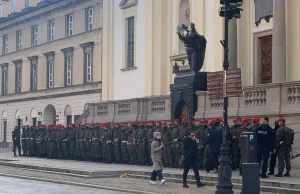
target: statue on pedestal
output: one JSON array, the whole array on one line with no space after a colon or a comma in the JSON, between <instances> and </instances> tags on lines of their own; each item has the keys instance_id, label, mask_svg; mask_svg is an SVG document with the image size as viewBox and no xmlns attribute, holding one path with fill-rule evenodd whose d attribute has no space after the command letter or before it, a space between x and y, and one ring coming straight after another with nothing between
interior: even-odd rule
<instances>
[{"instance_id":1,"label":"statue on pedestal","mask_svg":"<svg viewBox=\"0 0 300 194\"><path fill-rule=\"evenodd\" d=\"M191 72L196 72L200 71L203 65L205 56L206 44L207 42L204 36L198 34L194 23L190 23L192 24L188 28L187 26L183 24L182 27L177 28L177 33L179 37L179 38L184 44L185 45ZM181 28L183 28L186 32L185 36L180 33Z\"/></svg>"}]
</instances>

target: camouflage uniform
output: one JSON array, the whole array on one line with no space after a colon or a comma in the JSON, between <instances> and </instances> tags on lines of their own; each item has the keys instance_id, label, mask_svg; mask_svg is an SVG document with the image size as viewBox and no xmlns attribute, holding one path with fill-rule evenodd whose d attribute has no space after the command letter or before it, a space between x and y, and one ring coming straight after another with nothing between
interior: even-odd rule
<instances>
[{"instance_id":1,"label":"camouflage uniform","mask_svg":"<svg viewBox=\"0 0 300 194\"><path fill-rule=\"evenodd\" d=\"M23 156L26 156L27 155L27 151L26 138L26 129L24 125L22 128L21 140L23 153Z\"/></svg>"},{"instance_id":2,"label":"camouflage uniform","mask_svg":"<svg viewBox=\"0 0 300 194\"><path fill-rule=\"evenodd\" d=\"M70 127L69 131L69 135L68 140L70 145L69 154L69 159L75 159L76 157L76 131L77 131L75 127L73 126L71 127Z\"/></svg>"},{"instance_id":3,"label":"camouflage uniform","mask_svg":"<svg viewBox=\"0 0 300 194\"><path fill-rule=\"evenodd\" d=\"M153 134L155 131L155 130L154 126L148 126L147 135L147 142L148 160L149 158L148 163L148 165L151 165L152 164L151 155L151 145L153 141Z\"/></svg>"},{"instance_id":4,"label":"camouflage uniform","mask_svg":"<svg viewBox=\"0 0 300 194\"><path fill-rule=\"evenodd\" d=\"M49 159L51 155L51 139L53 130L52 130L50 126L48 126L46 134L46 146L47 154L46 154Z\"/></svg>"},{"instance_id":5,"label":"camouflage uniform","mask_svg":"<svg viewBox=\"0 0 300 194\"><path fill-rule=\"evenodd\" d=\"M86 160L90 161L91 159L91 147L92 131L92 126L88 126L87 128L86 126L84 138L85 140L85 146Z\"/></svg>"},{"instance_id":6,"label":"camouflage uniform","mask_svg":"<svg viewBox=\"0 0 300 194\"><path fill-rule=\"evenodd\" d=\"M278 177L282 176L284 170L285 164L286 166L287 173L288 175L291 170L290 153L290 145L287 145L285 142L285 132L287 129L288 128L284 125L286 124L281 124L278 129L276 135L276 145L278 161L278 174L274 176L278 176Z\"/></svg>"},{"instance_id":7,"label":"camouflage uniform","mask_svg":"<svg viewBox=\"0 0 300 194\"><path fill-rule=\"evenodd\" d=\"M167 126L163 127L162 132L162 142L163 142L165 146L163 151L164 161L166 166L168 167L172 167L174 164L174 159L171 147L171 133L169 129L168 129Z\"/></svg>"},{"instance_id":8,"label":"camouflage uniform","mask_svg":"<svg viewBox=\"0 0 300 194\"><path fill-rule=\"evenodd\" d=\"M123 126L125 127L122 127L121 132L121 154L122 162L123 164L127 164L129 160L127 145L128 141L128 134L129 136L128 132L127 127Z\"/></svg>"},{"instance_id":9,"label":"camouflage uniform","mask_svg":"<svg viewBox=\"0 0 300 194\"><path fill-rule=\"evenodd\" d=\"M85 127L82 126L79 130L79 141L80 153L79 155L81 160L85 160L86 158L85 143L85 129L86 131Z\"/></svg>"},{"instance_id":10,"label":"camouflage uniform","mask_svg":"<svg viewBox=\"0 0 300 194\"><path fill-rule=\"evenodd\" d=\"M57 156L57 150L56 152L57 148L57 144L56 140L57 136L57 131L56 127L54 128L53 129L51 136L51 141L50 139L51 143L51 149L50 158L56 158Z\"/></svg>"},{"instance_id":11,"label":"camouflage uniform","mask_svg":"<svg viewBox=\"0 0 300 194\"><path fill-rule=\"evenodd\" d=\"M26 135L26 145L27 151L26 155L29 156L30 154L31 143L30 142L30 130L29 126L26 126L26 133L25 131Z\"/></svg>"},{"instance_id":12,"label":"camouflage uniform","mask_svg":"<svg viewBox=\"0 0 300 194\"><path fill-rule=\"evenodd\" d=\"M121 149L120 145L121 141L121 135L119 127L116 127L114 131L113 138L113 147L115 159L115 161L118 165L121 161Z\"/></svg>"},{"instance_id":13,"label":"camouflage uniform","mask_svg":"<svg viewBox=\"0 0 300 194\"><path fill-rule=\"evenodd\" d=\"M235 125L230 128L230 134L231 144L232 162L232 169L234 170L239 167L240 155L240 150L239 143L240 135L239 137L240 131L240 125L235 124Z\"/></svg>"},{"instance_id":14,"label":"camouflage uniform","mask_svg":"<svg viewBox=\"0 0 300 194\"><path fill-rule=\"evenodd\" d=\"M112 147L113 140L113 136L112 132L110 128L109 127L105 134L106 143L107 157L107 163L112 163L113 155L113 145Z\"/></svg>"},{"instance_id":15,"label":"camouflage uniform","mask_svg":"<svg viewBox=\"0 0 300 194\"><path fill-rule=\"evenodd\" d=\"M31 127L30 132L30 156L35 156L36 154L36 131L34 127Z\"/></svg>"},{"instance_id":16,"label":"camouflage uniform","mask_svg":"<svg viewBox=\"0 0 300 194\"><path fill-rule=\"evenodd\" d=\"M107 130L107 128L104 128L102 131L101 135L102 149L102 154L103 162L107 162L107 156L106 141L105 134Z\"/></svg>"},{"instance_id":17,"label":"camouflage uniform","mask_svg":"<svg viewBox=\"0 0 300 194\"><path fill-rule=\"evenodd\" d=\"M70 156L70 147L69 134L71 129L70 126L66 129L67 128L62 128L61 136L63 137L61 137L62 141L62 158L64 159L68 159Z\"/></svg>"},{"instance_id":18,"label":"camouflage uniform","mask_svg":"<svg viewBox=\"0 0 300 194\"><path fill-rule=\"evenodd\" d=\"M80 130L79 126L76 126L75 130L76 146L75 156L77 160L78 158L78 161L81 157L80 142L81 144L80 140L81 128Z\"/></svg>"},{"instance_id":19,"label":"camouflage uniform","mask_svg":"<svg viewBox=\"0 0 300 194\"><path fill-rule=\"evenodd\" d=\"M146 135L144 127L144 125L141 125L138 130L137 138L138 150L138 164L143 165L145 165L146 159L145 161L146 153L146 144L145 146L146 138L147 138Z\"/></svg>"},{"instance_id":20,"label":"camouflage uniform","mask_svg":"<svg viewBox=\"0 0 300 194\"><path fill-rule=\"evenodd\" d=\"M133 142L132 151L133 159L133 163L136 164L138 163L138 149L137 140L137 136L138 132L136 127L133 127L132 138L132 144Z\"/></svg>"},{"instance_id":21,"label":"camouflage uniform","mask_svg":"<svg viewBox=\"0 0 300 194\"><path fill-rule=\"evenodd\" d=\"M178 140L179 136L179 125L176 126L172 129L171 136L172 150L174 158L174 166L177 167L178 167L178 163L180 159L181 155L180 154L180 145Z\"/></svg>"},{"instance_id":22,"label":"camouflage uniform","mask_svg":"<svg viewBox=\"0 0 300 194\"><path fill-rule=\"evenodd\" d=\"M196 126L195 129L195 134L197 139L198 151L199 167L199 169L204 169L203 164L204 157L204 153L205 149L203 148L201 148L201 146L203 143L205 136L205 128L202 126Z\"/></svg>"},{"instance_id":23,"label":"camouflage uniform","mask_svg":"<svg viewBox=\"0 0 300 194\"><path fill-rule=\"evenodd\" d=\"M92 158L93 161L100 161L100 152L99 148L101 147L99 147L100 141L100 133L99 126L95 126L97 127L94 127L93 131L92 144L91 148Z\"/></svg>"}]
</instances>

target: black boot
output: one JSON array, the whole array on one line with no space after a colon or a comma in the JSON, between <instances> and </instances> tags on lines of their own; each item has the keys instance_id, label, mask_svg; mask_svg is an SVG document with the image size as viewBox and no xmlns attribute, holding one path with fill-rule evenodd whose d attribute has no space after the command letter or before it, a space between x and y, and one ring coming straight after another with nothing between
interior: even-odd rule
<instances>
[{"instance_id":1,"label":"black boot","mask_svg":"<svg viewBox=\"0 0 300 194\"><path fill-rule=\"evenodd\" d=\"M282 176L289 177L290 177L290 172L288 171Z\"/></svg>"},{"instance_id":2,"label":"black boot","mask_svg":"<svg viewBox=\"0 0 300 194\"><path fill-rule=\"evenodd\" d=\"M274 175L276 177L283 177L282 173L276 173L278 174Z\"/></svg>"},{"instance_id":3,"label":"black boot","mask_svg":"<svg viewBox=\"0 0 300 194\"><path fill-rule=\"evenodd\" d=\"M263 178L270 178L265 174L260 174L260 177Z\"/></svg>"},{"instance_id":4,"label":"black boot","mask_svg":"<svg viewBox=\"0 0 300 194\"><path fill-rule=\"evenodd\" d=\"M239 171L239 175L242 176L242 168L240 166Z\"/></svg>"},{"instance_id":5,"label":"black boot","mask_svg":"<svg viewBox=\"0 0 300 194\"><path fill-rule=\"evenodd\" d=\"M274 175L274 172L270 172L266 175Z\"/></svg>"},{"instance_id":6,"label":"black boot","mask_svg":"<svg viewBox=\"0 0 300 194\"><path fill-rule=\"evenodd\" d=\"M186 182L184 183L183 184L184 189L185 188L189 188L189 187Z\"/></svg>"}]
</instances>

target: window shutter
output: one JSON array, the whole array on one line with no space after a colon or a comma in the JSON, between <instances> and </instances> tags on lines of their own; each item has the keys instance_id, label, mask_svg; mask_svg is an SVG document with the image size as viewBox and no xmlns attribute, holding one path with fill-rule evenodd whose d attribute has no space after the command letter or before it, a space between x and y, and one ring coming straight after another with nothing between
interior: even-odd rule
<instances>
[{"instance_id":1,"label":"window shutter","mask_svg":"<svg viewBox=\"0 0 300 194\"><path fill-rule=\"evenodd\" d=\"M85 27L87 32L88 30L88 18L89 20L88 16L88 12L89 8L88 7L85 11Z\"/></svg>"},{"instance_id":2,"label":"window shutter","mask_svg":"<svg viewBox=\"0 0 300 194\"><path fill-rule=\"evenodd\" d=\"M67 58L65 55L64 62L64 78L65 86L67 86Z\"/></svg>"},{"instance_id":3,"label":"window shutter","mask_svg":"<svg viewBox=\"0 0 300 194\"><path fill-rule=\"evenodd\" d=\"M30 90L33 91L33 67L34 66L30 65Z\"/></svg>"},{"instance_id":4,"label":"window shutter","mask_svg":"<svg viewBox=\"0 0 300 194\"><path fill-rule=\"evenodd\" d=\"M49 60L47 60L47 67L46 65L47 69L46 73L47 71L47 77L46 75L47 79L47 85L46 83L48 89L49 87ZM47 58L48 58L48 57L47 56Z\"/></svg>"},{"instance_id":5,"label":"window shutter","mask_svg":"<svg viewBox=\"0 0 300 194\"><path fill-rule=\"evenodd\" d=\"M17 79L18 81L17 74L17 68L15 68L15 93L17 93Z\"/></svg>"},{"instance_id":6,"label":"window shutter","mask_svg":"<svg viewBox=\"0 0 300 194\"><path fill-rule=\"evenodd\" d=\"M83 67L84 71L82 72L84 72L83 77L83 83L87 83L87 74L86 76L87 72L87 56L85 52L83 53L84 55L83 59L84 57Z\"/></svg>"}]
</instances>

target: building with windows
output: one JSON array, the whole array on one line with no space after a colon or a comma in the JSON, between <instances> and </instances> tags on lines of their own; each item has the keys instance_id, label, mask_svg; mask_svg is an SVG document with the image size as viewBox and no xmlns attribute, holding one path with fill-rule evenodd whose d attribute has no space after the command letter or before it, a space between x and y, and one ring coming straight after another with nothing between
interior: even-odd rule
<instances>
[{"instance_id":1,"label":"building with windows","mask_svg":"<svg viewBox=\"0 0 300 194\"><path fill-rule=\"evenodd\" d=\"M0 133L0 138L1 142L11 142L11 132L15 125L19 125L58 124L66 124L75 122L80 116L89 103L101 101L102 32L102 1L96 0L79 1L69 0L46 0L42 1L32 0L23 1L19 0L14 1L10 0L6 5L11 8L11 12L7 16L0 19L0 90L1 94L0 99L0 112L1 116Z\"/></svg>"},{"instance_id":2,"label":"building with windows","mask_svg":"<svg viewBox=\"0 0 300 194\"><path fill-rule=\"evenodd\" d=\"M223 60L223 48L219 41L223 39L224 29L224 19L219 16L220 1L212 0L165 0L159 1L137 0L103 0L103 31L102 102L90 105L89 114L84 114L88 121L101 122L112 121L153 120L151 119L170 120L175 113L171 113L170 108L172 101L170 97L170 85L174 81L173 66L176 62L181 70L189 68L184 46L180 41L176 33L178 26L182 24L189 25L193 21L199 34L204 35L207 41L204 65L201 71L212 72L222 70ZM300 33L299 14L300 0L248 0L243 2L241 19L232 19L229 24L229 51L230 69L242 68L243 92L243 97L229 97L229 111L230 125L233 118L238 117L269 117L272 125L277 117L285 117L288 126L299 132L299 125L300 111L299 107L300 99L299 91ZM198 98L197 109L191 117L209 119L223 116L223 98L210 100L207 91L200 91L195 94ZM181 95L184 106L176 106L175 112L179 112L180 117L188 116L192 105L187 103L189 96L183 91ZM300 134L296 133L293 149L295 155L300 152ZM299 159L293 159L293 167L299 167Z\"/></svg>"}]
</instances>

